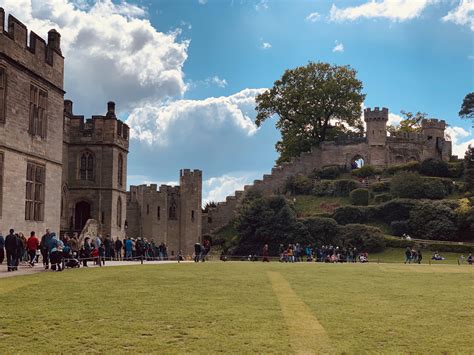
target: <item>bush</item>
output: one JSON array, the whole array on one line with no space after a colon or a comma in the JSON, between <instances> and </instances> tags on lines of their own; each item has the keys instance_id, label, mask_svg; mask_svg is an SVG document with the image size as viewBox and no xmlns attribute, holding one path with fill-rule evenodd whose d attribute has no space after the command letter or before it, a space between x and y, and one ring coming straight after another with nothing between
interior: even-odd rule
<instances>
[{"instance_id":1,"label":"bush","mask_svg":"<svg viewBox=\"0 0 474 355\"><path fill-rule=\"evenodd\" d=\"M380 171L375 168L374 166L370 165L365 165L360 168L352 170L352 174L360 178L365 178L377 175L378 174L380 174Z\"/></svg>"},{"instance_id":2,"label":"bush","mask_svg":"<svg viewBox=\"0 0 474 355\"><path fill-rule=\"evenodd\" d=\"M367 210L361 207L349 206L344 206L336 209L334 213L334 218L338 223L342 225L354 223L363 223L367 222Z\"/></svg>"},{"instance_id":3,"label":"bush","mask_svg":"<svg viewBox=\"0 0 474 355\"><path fill-rule=\"evenodd\" d=\"M423 190L423 197L430 199L440 199L444 198L447 194L445 187L445 185L439 180L441 179L425 179L422 186Z\"/></svg>"},{"instance_id":4,"label":"bush","mask_svg":"<svg viewBox=\"0 0 474 355\"><path fill-rule=\"evenodd\" d=\"M373 192L385 192L390 191L390 182L386 181L382 182L377 182L372 184L371 187Z\"/></svg>"},{"instance_id":5,"label":"bush","mask_svg":"<svg viewBox=\"0 0 474 355\"><path fill-rule=\"evenodd\" d=\"M328 166L323 168L317 172L318 177L321 179L327 179L332 180L330 179L335 179L341 174L342 170L339 166Z\"/></svg>"},{"instance_id":6,"label":"bush","mask_svg":"<svg viewBox=\"0 0 474 355\"><path fill-rule=\"evenodd\" d=\"M463 162L451 162L449 163L448 164L448 177L454 178L458 178L462 177L464 170L464 166Z\"/></svg>"},{"instance_id":7,"label":"bush","mask_svg":"<svg viewBox=\"0 0 474 355\"><path fill-rule=\"evenodd\" d=\"M334 186L332 181L331 181L326 180L316 181L311 192L313 195L318 196L332 196L334 193Z\"/></svg>"},{"instance_id":8,"label":"bush","mask_svg":"<svg viewBox=\"0 0 474 355\"><path fill-rule=\"evenodd\" d=\"M393 221L390 223L390 227L392 231L392 234L399 237L403 235L404 234L408 234L409 232L409 225L408 221Z\"/></svg>"},{"instance_id":9,"label":"bush","mask_svg":"<svg viewBox=\"0 0 474 355\"><path fill-rule=\"evenodd\" d=\"M333 196L336 197L345 197L349 196L350 192L358 187L358 183L354 180L346 179L342 179L340 180L336 180L332 182L333 188Z\"/></svg>"},{"instance_id":10,"label":"bush","mask_svg":"<svg viewBox=\"0 0 474 355\"><path fill-rule=\"evenodd\" d=\"M303 175L294 175L289 177L288 177L285 184L285 192L288 192L292 194L292 195L297 194L310 194L313 188L313 181L309 178Z\"/></svg>"},{"instance_id":11,"label":"bush","mask_svg":"<svg viewBox=\"0 0 474 355\"><path fill-rule=\"evenodd\" d=\"M315 217L304 219L303 223L310 235L313 242L315 242L320 245L325 245L330 244L335 245L339 244L338 231L338 227L337 222L331 218Z\"/></svg>"},{"instance_id":12,"label":"bush","mask_svg":"<svg viewBox=\"0 0 474 355\"><path fill-rule=\"evenodd\" d=\"M425 201L417 206L410 212L409 225L410 232L412 236L420 239L443 240L454 240L458 239L457 217L455 210L458 204L446 203L440 201L439 203Z\"/></svg>"},{"instance_id":13,"label":"bush","mask_svg":"<svg viewBox=\"0 0 474 355\"><path fill-rule=\"evenodd\" d=\"M410 211L412 210L422 202L410 199L394 199L387 202L377 206L372 206L368 208L367 215L368 220L381 221L389 225L393 221L408 220L410 216Z\"/></svg>"},{"instance_id":14,"label":"bush","mask_svg":"<svg viewBox=\"0 0 474 355\"><path fill-rule=\"evenodd\" d=\"M383 194L378 194L374 196L374 201L377 205L378 204L389 201L393 199L393 197L391 194L387 193L381 193Z\"/></svg>"},{"instance_id":15,"label":"bush","mask_svg":"<svg viewBox=\"0 0 474 355\"><path fill-rule=\"evenodd\" d=\"M423 179L418 173L410 172L406 172L402 171L395 174L391 181L391 188L390 190L393 195L402 198L423 198Z\"/></svg>"},{"instance_id":16,"label":"bush","mask_svg":"<svg viewBox=\"0 0 474 355\"><path fill-rule=\"evenodd\" d=\"M366 251L370 253L379 252L384 251L386 244L384 236L381 230L375 227L361 224L347 224L349 225L341 226L340 229L339 234L342 240L344 247L353 247L357 248L357 250L365 252Z\"/></svg>"},{"instance_id":17,"label":"bush","mask_svg":"<svg viewBox=\"0 0 474 355\"><path fill-rule=\"evenodd\" d=\"M392 165L383 171L390 175L394 175L396 173L401 171L418 172L420 163L416 161L412 161L405 164L393 165Z\"/></svg>"},{"instance_id":18,"label":"bush","mask_svg":"<svg viewBox=\"0 0 474 355\"><path fill-rule=\"evenodd\" d=\"M448 165L446 162L439 160L430 158L425 160L420 164L419 171L420 173L427 176L440 177L447 177L449 173Z\"/></svg>"},{"instance_id":19,"label":"bush","mask_svg":"<svg viewBox=\"0 0 474 355\"><path fill-rule=\"evenodd\" d=\"M352 191L351 191L349 196L350 198L351 204L358 206L367 206L369 201L369 192L367 189L359 188Z\"/></svg>"}]
</instances>

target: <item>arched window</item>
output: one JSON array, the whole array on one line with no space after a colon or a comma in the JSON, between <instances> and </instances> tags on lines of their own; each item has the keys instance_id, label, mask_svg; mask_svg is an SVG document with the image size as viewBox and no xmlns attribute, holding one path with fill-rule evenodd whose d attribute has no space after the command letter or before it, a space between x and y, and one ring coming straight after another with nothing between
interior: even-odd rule
<instances>
[{"instance_id":1,"label":"arched window","mask_svg":"<svg viewBox=\"0 0 474 355\"><path fill-rule=\"evenodd\" d=\"M173 202L169 208L169 219L172 220L176 220L177 218L177 211L176 204Z\"/></svg>"},{"instance_id":2,"label":"arched window","mask_svg":"<svg viewBox=\"0 0 474 355\"><path fill-rule=\"evenodd\" d=\"M122 154L119 154L118 159L118 184L120 187L123 186L123 158Z\"/></svg>"},{"instance_id":3,"label":"arched window","mask_svg":"<svg viewBox=\"0 0 474 355\"><path fill-rule=\"evenodd\" d=\"M81 156L80 161L80 179L82 180L86 180L93 181L94 179L94 157L92 153L88 152L84 152Z\"/></svg>"},{"instance_id":4,"label":"arched window","mask_svg":"<svg viewBox=\"0 0 474 355\"><path fill-rule=\"evenodd\" d=\"M118 197L117 204L117 226L120 227L121 227L122 215L122 202L121 197Z\"/></svg>"}]
</instances>

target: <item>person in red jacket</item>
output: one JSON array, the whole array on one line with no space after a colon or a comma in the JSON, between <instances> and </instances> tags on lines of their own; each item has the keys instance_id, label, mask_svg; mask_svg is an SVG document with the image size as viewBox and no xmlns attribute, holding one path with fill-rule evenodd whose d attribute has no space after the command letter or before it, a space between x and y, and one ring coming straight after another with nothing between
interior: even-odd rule
<instances>
[{"instance_id":1,"label":"person in red jacket","mask_svg":"<svg viewBox=\"0 0 474 355\"><path fill-rule=\"evenodd\" d=\"M40 244L39 240L36 236L34 231L32 231L29 238L27 242L27 246L28 254L30 258L30 264L33 268L36 258L36 254Z\"/></svg>"}]
</instances>

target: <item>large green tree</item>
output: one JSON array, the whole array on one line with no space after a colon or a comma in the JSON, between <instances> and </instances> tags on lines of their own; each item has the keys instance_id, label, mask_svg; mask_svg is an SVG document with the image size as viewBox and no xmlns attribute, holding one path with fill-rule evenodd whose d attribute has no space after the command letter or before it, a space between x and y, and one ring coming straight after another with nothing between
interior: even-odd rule
<instances>
[{"instance_id":1,"label":"large green tree","mask_svg":"<svg viewBox=\"0 0 474 355\"><path fill-rule=\"evenodd\" d=\"M474 119L474 92L470 93L468 93L465 97L461 106L461 111L460 109L459 115L461 118L470 119Z\"/></svg>"},{"instance_id":2,"label":"large green tree","mask_svg":"<svg viewBox=\"0 0 474 355\"><path fill-rule=\"evenodd\" d=\"M474 193L474 146L469 145L464 158L464 171L465 185L466 191L473 193Z\"/></svg>"},{"instance_id":3,"label":"large green tree","mask_svg":"<svg viewBox=\"0 0 474 355\"><path fill-rule=\"evenodd\" d=\"M386 128L390 133L407 132L421 132L421 121L426 118L427 114L422 112L412 113L412 112L401 110L401 114L403 118L398 125L390 125Z\"/></svg>"},{"instance_id":4,"label":"large green tree","mask_svg":"<svg viewBox=\"0 0 474 355\"><path fill-rule=\"evenodd\" d=\"M282 77L274 83L273 87L256 97L257 109L256 125L260 126L265 120L275 115L279 118L276 127L281 131L281 140L276 144L276 148L280 155L277 163L287 161L305 151L309 151L311 147L318 144L339 134L349 134L354 130L362 133L361 106L365 96L362 92L363 86L361 81L357 79L355 70L348 66L339 66L326 63L317 63L311 62L306 65L285 71Z\"/></svg>"}]
</instances>

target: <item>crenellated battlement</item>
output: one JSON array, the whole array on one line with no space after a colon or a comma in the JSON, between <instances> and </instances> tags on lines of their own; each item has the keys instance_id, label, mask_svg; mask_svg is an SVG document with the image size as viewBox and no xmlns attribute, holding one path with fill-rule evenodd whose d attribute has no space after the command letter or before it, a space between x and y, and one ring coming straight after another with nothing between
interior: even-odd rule
<instances>
[{"instance_id":1,"label":"crenellated battlement","mask_svg":"<svg viewBox=\"0 0 474 355\"><path fill-rule=\"evenodd\" d=\"M446 126L446 122L444 120L432 119L434 118L430 119L423 119L421 123L422 130L425 129L436 129L445 130Z\"/></svg>"},{"instance_id":2,"label":"crenellated battlement","mask_svg":"<svg viewBox=\"0 0 474 355\"><path fill-rule=\"evenodd\" d=\"M53 29L48 32L47 42L41 37L32 31L28 33L28 27L9 13L7 22L5 24L5 10L0 7L0 48L2 48L0 55L4 55L20 65L26 67L40 77L45 79L60 89L63 89L63 81L64 59L61 52L60 41L61 36L57 31Z\"/></svg>"},{"instance_id":3,"label":"crenellated battlement","mask_svg":"<svg viewBox=\"0 0 474 355\"><path fill-rule=\"evenodd\" d=\"M197 169L191 170L193 169L181 169L180 172L180 177L198 177L198 178L202 177L202 171Z\"/></svg>"},{"instance_id":4,"label":"crenellated battlement","mask_svg":"<svg viewBox=\"0 0 474 355\"><path fill-rule=\"evenodd\" d=\"M380 111L380 107L375 107L374 109L368 108L364 109L364 118L365 122L372 121L388 121L388 116L389 112L388 108L383 107Z\"/></svg>"}]
</instances>

